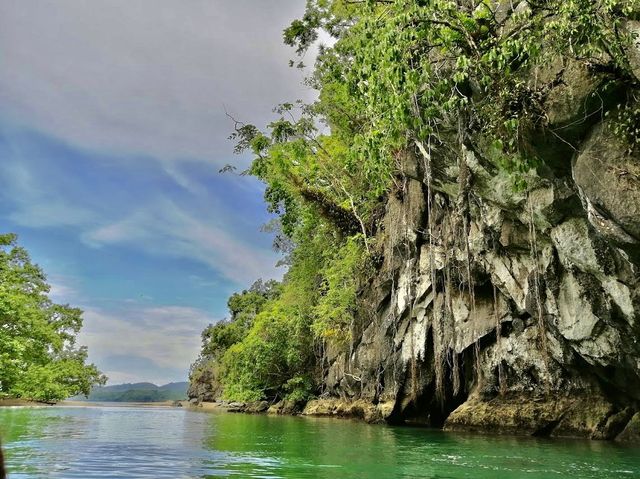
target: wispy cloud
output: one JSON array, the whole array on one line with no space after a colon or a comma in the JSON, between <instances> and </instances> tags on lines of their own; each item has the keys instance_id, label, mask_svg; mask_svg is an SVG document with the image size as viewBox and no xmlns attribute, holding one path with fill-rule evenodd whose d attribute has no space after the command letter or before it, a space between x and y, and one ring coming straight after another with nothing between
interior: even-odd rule
<instances>
[{"instance_id":1,"label":"wispy cloud","mask_svg":"<svg viewBox=\"0 0 640 479\"><path fill-rule=\"evenodd\" d=\"M82 154L66 147L53 154L48 142L39 148L35 139L17 136L10 142L0 145L0 153L3 157L3 167L0 171L0 180L3 185L0 195L5 207L0 207L0 215L16 225L38 229L69 227L86 245L96 248L125 245L144 254L151 254L159 258L185 258L205 265L225 280L244 285L260 277L276 277L281 274L275 267L277 257L268 245L268 238L257 238L263 209L255 182L230 176L220 176L214 169L206 177L210 184L216 175L216 189L207 190L201 176L185 168L175 168L184 176L188 193L181 194L160 181L165 176L151 166L132 176L127 169L102 167L101 157L93 164L81 163ZM19 151L26 141L31 151ZM241 200L248 203L245 207L233 203ZM61 164L76 171L61 170ZM73 155L81 158L68 162Z\"/></svg>"},{"instance_id":2,"label":"wispy cloud","mask_svg":"<svg viewBox=\"0 0 640 479\"><path fill-rule=\"evenodd\" d=\"M26 162L14 159L4 158L0 178L7 178L4 188L5 196L8 192L17 207L8 215L8 219L17 224L23 226L41 228L53 226L74 226L90 224L95 215L88 209L72 203L59 196L52 195L48 189L42 185L29 169Z\"/></svg>"},{"instance_id":3,"label":"wispy cloud","mask_svg":"<svg viewBox=\"0 0 640 479\"><path fill-rule=\"evenodd\" d=\"M272 277L279 276L274 264L275 256L272 251L253 247L241 238L232 236L222 225L211 223L209 218L196 218L171 201L164 199L153 205L152 209L140 209L123 219L87 232L82 237L87 244L97 247L121 243L132 244L141 250L163 256L183 257L201 262L220 272L225 277L241 284L246 284L260 277Z\"/></svg>"}]
</instances>

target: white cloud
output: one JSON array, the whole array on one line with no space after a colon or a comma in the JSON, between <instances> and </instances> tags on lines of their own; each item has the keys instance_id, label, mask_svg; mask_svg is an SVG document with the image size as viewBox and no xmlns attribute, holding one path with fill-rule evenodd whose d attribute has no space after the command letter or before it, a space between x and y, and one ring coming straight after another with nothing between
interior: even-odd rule
<instances>
[{"instance_id":1,"label":"white cloud","mask_svg":"<svg viewBox=\"0 0 640 479\"><path fill-rule=\"evenodd\" d=\"M135 373L124 371L117 370L113 370L108 373L102 372L107 375L108 379L107 385L125 384L143 382L149 382L153 383L157 385L162 385L167 381L164 379L159 379L161 380L146 377L142 378L139 373Z\"/></svg>"},{"instance_id":2,"label":"white cloud","mask_svg":"<svg viewBox=\"0 0 640 479\"><path fill-rule=\"evenodd\" d=\"M84 243L97 248L117 244L125 244L160 257L187 258L206 265L226 279L245 285L260 277L267 278L278 277L282 274L275 266L278 257L270 248L257 246L231 230L250 232L252 227L258 235L259 224L241 225L243 219L233 214L234 205L228 205L205 194L191 199L193 207L179 206L162 191L151 190L141 204L135 205L115 201L110 197L94 195L81 206L69 196L81 197L77 185L64 183L54 172L42 172L18 155L14 158L5 159L0 175L4 188L0 195L14 206L5 218L18 225L34 228L73 227ZM201 201L211 202L209 209L202 208ZM239 180L229 175L236 188ZM250 185L256 183L242 179Z\"/></svg>"},{"instance_id":3,"label":"white cloud","mask_svg":"<svg viewBox=\"0 0 640 479\"><path fill-rule=\"evenodd\" d=\"M136 307L119 313L86 307L84 315L84 325L77 342L88 347L91 361L95 362L110 379L110 383L140 381L151 381L157 384L175 380L185 380L189 365L195 360L200 350L201 332L207 325L218 320L205 311L194 308L179 306L164 306L150 308ZM130 366L126 369L122 367L122 360L114 361L114 357L132 357ZM144 358L148 364L141 367L135 358ZM176 377L175 371L180 371L184 376Z\"/></svg>"},{"instance_id":4,"label":"white cloud","mask_svg":"<svg viewBox=\"0 0 640 479\"><path fill-rule=\"evenodd\" d=\"M53 200L49 201L46 197L41 197L30 203L24 202L12 213L7 217L16 224L29 227L38 228L57 226L76 226L90 222L92 217L92 212L83 208L74 206L60 200Z\"/></svg>"},{"instance_id":5,"label":"white cloud","mask_svg":"<svg viewBox=\"0 0 640 479\"><path fill-rule=\"evenodd\" d=\"M271 117L271 108L276 103L302 96L310 97L312 93L301 85L302 74L286 65L293 52L282 44L282 29L304 9L304 2L297 0L103 0L0 0L0 54L3 66L0 70L0 115L11 122L41 131L80 147L106 152L141 155L166 161L185 159L209 160L217 164L227 163L231 148L227 136L232 126L224 112L224 103L239 118L262 123Z\"/></svg>"},{"instance_id":6,"label":"white cloud","mask_svg":"<svg viewBox=\"0 0 640 479\"><path fill-rule=\"evenodd\" d=\"M77 299L79 295L76 289L68 284L68 279L60 277L49 277L48 280L50 287L49 297L56 303L65 304L69 303Z\"/></svg>"}]
</instances>

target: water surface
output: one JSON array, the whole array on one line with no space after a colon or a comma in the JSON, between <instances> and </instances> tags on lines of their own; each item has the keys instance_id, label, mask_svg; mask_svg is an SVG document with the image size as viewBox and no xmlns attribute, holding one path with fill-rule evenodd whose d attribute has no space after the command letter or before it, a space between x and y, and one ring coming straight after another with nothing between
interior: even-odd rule
<instances>
[{"instance_id":1,"label":"water surface","mask_svg":"<svg viewBox=\"0 0 640 479\"><path fill-rule=\"evenodd\" d=\"M640 477L640 449L601 442L532 439L453 434L430 430L367 425L361 422L319 418L299 418L240 415L222 412L196 412L175 408L109 407L45 407L41 408L0 408L0 433L4 441L11 478L202 478L233 477L260 478L475 478L542 478L619 479Z\"/></svg>"}]
</instances>

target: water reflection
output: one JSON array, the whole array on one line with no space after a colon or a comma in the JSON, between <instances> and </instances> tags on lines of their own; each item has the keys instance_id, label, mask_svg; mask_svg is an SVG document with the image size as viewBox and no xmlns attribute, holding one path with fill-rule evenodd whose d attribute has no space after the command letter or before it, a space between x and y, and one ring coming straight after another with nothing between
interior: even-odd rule
<instances>
[{"instance_id":1,"label":"water reflection","mask_svg":"<svg viewBox=\"0 0 640 479\"><path fill-rule=\"evenodd\" d=\"M11 478L203 478L226 477L311 478L517 478L525 476L533 479L550 477L614 479L640 476L640 455L636 450L608 443L581 441L555 441L524 438L505 438L450 434L419 429L372 426L357 422L317 418L293 418L193 412L177 409L158 409L110 407L94 408L13 408L0 410L0 431L5 443Z\"/></svg>"}]
</instances>

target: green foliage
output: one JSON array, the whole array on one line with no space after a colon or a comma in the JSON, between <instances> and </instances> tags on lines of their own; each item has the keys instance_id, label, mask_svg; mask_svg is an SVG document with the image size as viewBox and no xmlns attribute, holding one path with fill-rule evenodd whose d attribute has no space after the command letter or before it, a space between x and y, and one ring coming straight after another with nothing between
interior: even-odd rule
<instances>
[{"instance_id":1,"label":"green foliage","mask_svg":"<svg viewBox=\"0 0 640 479\"><path fill-rule=\"evenodd\" d=\"M268 300L278 295L280 286L275 280L265 282L258 280L249 289L242 292L233 294L228 301L228 306L231 316L229 320L222 321L208 326L202 333L202 347L201 356L209 358L217 358L222 356L227 349L244 338L252 325L255 318Z\"/></svg>"},{"instance_id":2,"label":"green foliage","mask_svg":"<svg viewBox=\"0 0 640 479\"><path fill-rule=\"evenodd\" d=\"M325 221L310 208L305 207L293 234L297 248L292 252L291 266L282 283L267 298L250 290L233 296L228 304L232 315L230 321L209 327L203 334L203 359L192 368L191 379L196 380L208 369L217 368L218 376L224 387L224 396L228 399L245 401L262 399L286 398L296 400L307 398L315 391L318 379L315 372L317 346L324 340L343 342L349 338L349 330L355 311L356 291L367 260L361 235L345 239L333 225ZM205 351L214 361L203 362Z\"/></svg>"},{"instance_id":3,"label":"green foliage","mask_svg":"<svg viewBox=\"0 0 640 479\"><path fill-rule=\"evenodd\" d=\"M231 378L224 382L226 394L231 396L235 399L247 400L256 396L246 380L242 380L237 374L238 365L235 358L239 350L244 352L245 346L238 346L248 342L248 335L254 328L263 310L280 295L281 285L273 280L265 282L258 280L249 289L233 295L229 298L228 305L231 318L208 326L202 333L202 348L200 358L191 366L190 377L191 382L199 382L204 378L210 377L211 371L218 382L224 377ZM243 368L249 364L242 362Z\"/></svg>"},{"instance_id":4,"label":"green foliage","mask_svg":"<svg viewBox=\"0 0 640 479\"><path fill-rule=\"evenodd\" d=\"M283 397L286 393L286 384L294 378L308 374L309 364L310 337L303 317L293 308L276 301L257 316L253 326L244 340L234 345L226 352L223 360L225 367L223 375L226 396L231 399L246 400L255 400L264 398Z\"/></svg>"},{"instance_id":5,"label":"green foliage","mask_svg":"<svg viewBox=\"0 0 640 479\"><path fill-rule=\"evenodd\" d=\"M323 252L328 245L325 228L316 216L308 214L295 232L298 246L293 254L292 264L284 279L279 295L266 303L255 319L245 338L231 347L224 355L221 378L225 387L225 396L230 399L243 400L253 400L257 399L307 395L311 391L313 365L314 339L311 331L314 306L317 302L321 279L318 274L323 261Z\"/></svg>"},{"instance_id":6,"label":"green foliage","mask_svg":"<svg viewBox=\"0 0 640 479\"><path fill-rule=\"evenodd\" d=\"M498 2L490 0L308 0L305 15L284 31L284 40L302 54L318 39L321 28L335 39L330 47L322 46L308 83L320 92L315 104L285 103L274 109L278 117L263 130L237 121L235 130L236 152L249 151L255 158L247 172L266 184L265 200L269 211L278 216L281 234L293 248L287 251L290 268L276 294L265 300L244 293L236 298L242 305L229 321L211 327L204 333L204 356L215 357L228 399L304 398L315 392L325 344L343 348L349 342L358 307L358 292L373 273L370 257L377 253L375 241L381 210L388 195L401 189L404 159L413 152L431 165L431 152L458 157L475 145L484 145L486 160L513 177L515 188L526 189L525 174L541 163L530 140L535 133L549 130L546 97L561 77L537 84L535 72L554 59L568 59L631 82L631 72L625 51L631 39L623 33L623 19L639 6L640 0L553 0L538 2ZM622 108L615 128L636 142L637 108Z\"/></svg>"},{"instance_id":7,"label":"green foliage","mask_svg":"<svg viewBox=\"0 0 640 479\"><path fill-rule=\"evenodd\" d=\"M326 258L321 273L323 280L319 298L313 312L314 319L312 328L316 336L323 339L335 340L340 343L345 343L351 339L351 327L356 313L357 305L356 297L362 278L366 278L371 274L368 270L368 260L360 235L350 239L336 251L326 251Z\"/></svg>"},{"instance_id":8,"label":"green foliage","mask_svg":"<svg viewBox=\"0 0 640 479\"><path fill-rule=\"evenodd\" d=\"M507 2L456 0L434 0L426 2L396 0L354 2L347 11L351 23L345 21L345 9L337 19L333 9L344 2L311 1L308 8L315 13L313 25L333 32L337 40L333 48L323 50L314 74L314 85L322 90L317 110L326 116L331 126L351 135L350 152L376 192L384 191L395 171L395 158L399 149L412 148L415 142L438 144L445 131L457 131L461 136L479 134L498 141L507 160L495 165L517 174L536 166L535 152L527 140L533 131L547 126L543 104L548 85L528 84L532 68L559 56L575 59L591 67L615 70L617 74L631 76L625 48L632 39L621 28L624 18L640 6L638 0L582 0L534 2ZM310 34L299 35L297 45L304 49ZM351 26L335 31L331 27L336 21Z\"/></svg>"},{"instance_id":9,"label":"green foliage","mask_svg":"<svg viewBox=\"0 0 640 479\"><path fill-rule=\"evenodd\" d=\"M57 401L76 394L88 394L92 385L104 383L106 379L93 364L86 365L87 353L86 348L75 346L76 335L82 326L82 313L79 309L64 305L54 304L48 297L49 287L42 269L31 263L28 253L16 244L16 235L0 235L0 391L5 394L44 401Z\"/></svg>"}]
</instances>

